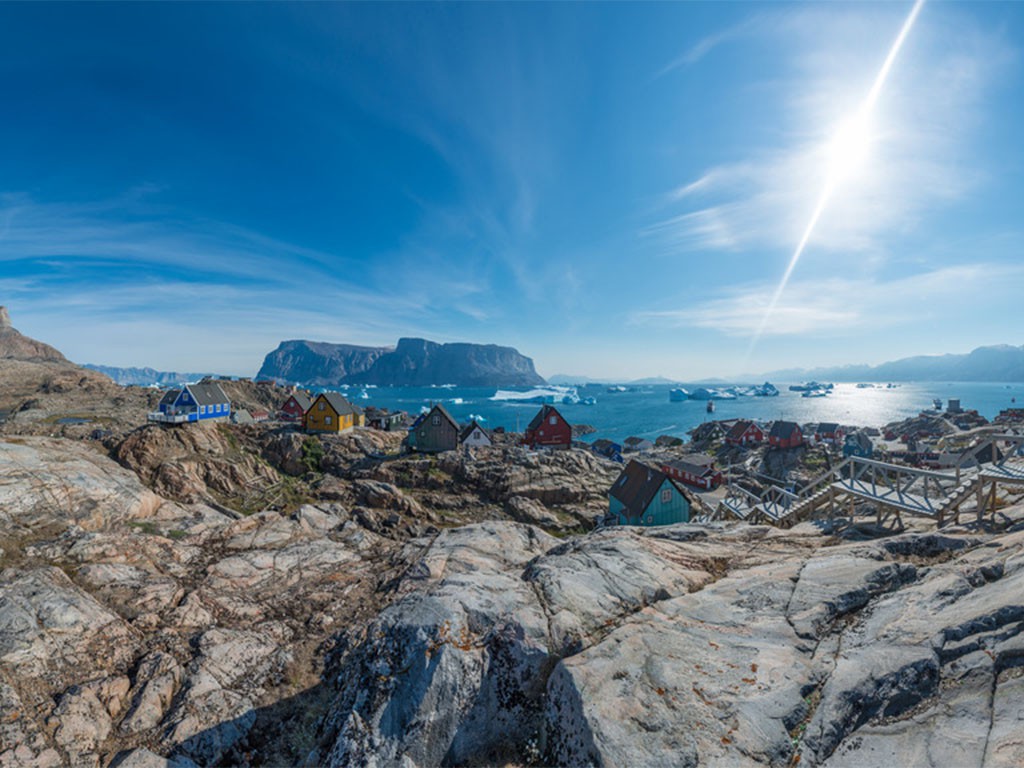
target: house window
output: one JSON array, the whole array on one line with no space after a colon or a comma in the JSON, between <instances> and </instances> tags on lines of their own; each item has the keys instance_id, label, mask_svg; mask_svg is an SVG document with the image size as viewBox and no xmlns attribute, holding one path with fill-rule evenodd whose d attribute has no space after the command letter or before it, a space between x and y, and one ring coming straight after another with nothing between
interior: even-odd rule
<instances>
[{"instance_id":1,"label":"house window","mask_svg":"<svg viewBox=\"0 0 1024 768\"><path fill-rule=\"evenodd\" d=\"M440 416L439 414L435 414L432 418L432 423L435 427L440 425Z\"/></svg>"},{"instance_id":2,"label":"house window","mask_svg":"<svg viewBox=\"0 0 1024 768\"><path fill-rule=\"evenodd\" d=\"M647 524L652 524L653 522L653 516L649 515L648 515L646 519Z\"/></svg>"},{"instance_id":3,"label":"house window","mask_svg":"<svg viewBox=\"0 0 1024 768\"><path fill-rule=\"evenodd\" d=\"M551 416L549 420L550 425L555 425L556 423L556 418L555 416Z\"/></svg>"},{"instance_id":4,"label":"house window","mask_svg":"<svg viewBox=\"0 0 1024 768\"><path fill-rule=\"evenodd\" d=\"M661 491L661 502L664 504L670 503L672 499L672 494L671 489L666 488Z\"/></svg>"},{"instance_id":5,"label":"house window","mask_svg":"<svg viewBox=\"0 0 1024 768\"><path fill-rule=\"evenodd\" d=\"M322 411L325 410L325 404L322 402L321 401L318 405L318 410Z\"/></svg>"},{"instance_id":6,"label":"house window","mask_svg":"<svg viewBox=\"0 0 1024 768\"><path fill-rule=\"evenodd\" d=\"M326 415L325 417L324 415L324 424L326 425L330 425L331 423L331 417L330 415Z\"/></svg>"}]
</instances>

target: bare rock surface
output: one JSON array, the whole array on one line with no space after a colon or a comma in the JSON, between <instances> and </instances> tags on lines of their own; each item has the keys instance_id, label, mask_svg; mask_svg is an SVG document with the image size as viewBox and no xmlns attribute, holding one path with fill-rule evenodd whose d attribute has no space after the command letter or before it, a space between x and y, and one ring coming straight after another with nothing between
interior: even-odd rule
<instances>
[{"instance_id":1,"label":"bare rock surface","mask_svg":"<svg viewBox=\"0 0 1024 768\"><path fill-rule=\"evenodd\" d=\"M336 706L325 721L322 748L313 756L331 766L525 763L564 765L951 765L1010 766L1021 760L1020 681L1024 679L1024 574L1024 533L908 533L878 540L844 543L804 525L786 533L748 526L676 526L639 533L625 529L602 531L561 543L531 535L529 526L504 521L446 531L431 540L396 588L399 596L368 629L363 641L341 660ZM1005 511L1009 520L1024 518L1024 508Z\"/></svg>"}]
</instances>

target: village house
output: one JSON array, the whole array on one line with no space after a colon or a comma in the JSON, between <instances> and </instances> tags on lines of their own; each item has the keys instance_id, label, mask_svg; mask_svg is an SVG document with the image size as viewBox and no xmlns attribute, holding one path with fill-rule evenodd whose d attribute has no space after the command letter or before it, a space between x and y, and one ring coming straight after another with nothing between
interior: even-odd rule
<instances>
[{"instance_id":1,"label":"village house","mask_svg":"<svg viewBox=\"0 0 1024 768\"><path fill-rule=\"evenodd\" d=\"M724 479L722 472L715 468L713 457L703 454L693 454L679 459L663 462L659 465L661 470L672 479L677 480L685 484L709 490L721 485Z\"/></svg>"},{"instance_id":2,"label":"village house","mask_svg":"<svg viewBox=\"0 0 1024 768\"><path fill-rule=\"evenodd\" d=\"M636 452L645 452L654 448L654 443L648 439L634 436L632 436L625 439L623 444L625 451Z\"/></svg>"},{"instance_id":3,"label":"village house","mask_svg":"<svg viewBox=\"0 0 1024 768\"><path fill-rule=\"evenodd\" d=\"M846 435L844 439L843 452L844 457L850 457L871 458L873 455L873 444L866 432L862 430L857 431Z\"/></svg>"},{"instance_id":4,"label":"village house","mask_svg":"<svg viewBox=\"0 0 1024 768\"><path fill-rule=\"evenodd\" d=\"M310 432L327 432L340 433L348 430L356 425L356 411L353 405L338 392L325 392L318 395L307 410L303 420L303 428Z\"/></svg>"},{"instance_id":5,"label":"village house","mask_svg":"<svg viewBox=\"0 0 1024 768\"><path fill-rule=\"evenodd\" d=\"M426 453L436 453L450 450L454 450L458 447L460 430L458 424L442 405L436 404L428 411L420 416L409 429L406 444L410 450Z\"/></svg>"},{"instance_id":6,"label":"village house","mask_svg":"<svg viewBox=\"0 0 1024 768\"><path fill-rule=\"evenodd\" d=\"M691 501L681 487L659 469L631 460L609 490L609 515L621 525L638 525L649 526L688 522L690 518Z\"/></svg>"},{"instance_id":7,"label":"village house","mask_svg":"<svg viewBox=\"0 0 1024 768\"><path fill-rule=\"evenodd\" d=\"M769 434L769 445L773 447L782 448L790 448L797 447L803 444L803 436L799 425L793 422L785 421L775 421Z\"/></svg>"},{"instance_id":8,"label":"village house","mask_svg":"<svg viewBox=\"0 0 1024 768\"><path fill-rule=\"evenodd\" d=\"M572 427L552 405L544 405L531 421L524 432L523 444L535 449L541 448L548 449L569 449L572 444Z\"/></svg>"},{"instance_id":9,"label":"village house","mask_svg":"<svg viewBox=\"0 0 1024 768\"><path fill-rule=\"evenodd\" d=\"M599 438L591 444L590 449L594 454L621 463L623 462L622 453L622 446L609 439L603 438Z\"/></svg>"},{"instance_id":10,"label":"village house","mask_svg":"<svg viewBox=\"0 0 1024 768\"><path fill-rule=\"evenodd\" d=\"M161 400L156 412L148 414L148 420L156 422L174 424L203 421L229 419L231 411L230 401L218 384L212 381L206 381L196 384L187 384L180 388L168 391Z\"/></svg>"},{"instance_id":11,"label":"village house","mask_svg":"<svg viewBox=\"0 0 1024 768\"><path fill-rule=\"evenodd\" d=\"M458 439L462 445L470 447L488 447L493 445L493 440L490 433L478 424L477 420L472 420L462 431Z\"/></svg>"},{"instance_id":12,"label":"village house","mask_svg":"<svg viewBox=\"0 0 1024 768\"><path fill-rule=\"evenodd\" d=\"M402 429L405 427L407 415L404 411L397 411L391 412L386 409L377 408L373 406L368 406L364 412L366 426L382 431L394 431Z\"/></svg>"},{"instance_id":13,"label":"village house","mask_svg":"<svg viewBox=\"0 0 1024 768\"><path fill-rule=\"evenodd\" d=\"M843 435L843 431L837 423L827 422L818 423L815 433L815 442L820 443L838 444L842 441Z\"/></svg>"},{"instance_id":14,"label":"village house","mask_svg":"<svg viewBox=\"0 0 1024 768\"><path fill-rule=\"evenodd\" d=\"M759 445L764 441L765 437L763 430L755 422L748 420L738 420L730 429L725 437L725 443L732 445L746 446L753 445Z\"/></svg>"},{"instance_id":15,"label":"village house","mask_svg":"<svg viewBox=\"0 0 1024 768\"><path fill-rule=\"evenodd\" d=\"M281 407L279 417L282 421L301 422L306 413L312 404L312 400L306 392L299 390L290 395Z\"/></svg>"}]
</instances>

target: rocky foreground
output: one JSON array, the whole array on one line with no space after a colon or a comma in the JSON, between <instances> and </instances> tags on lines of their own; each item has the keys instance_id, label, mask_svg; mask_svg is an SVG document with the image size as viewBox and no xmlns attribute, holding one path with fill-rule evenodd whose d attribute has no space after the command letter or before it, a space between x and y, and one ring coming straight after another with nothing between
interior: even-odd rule
<instances>
[{"instance_id":1,"label":"rocky foreground","mask_svg":"<svg viewBox=\"0 0 1024 768\"><path fill-rule=\"evenodd\" d=\"M329 444L321 462L334 471L297 477L311 493L325 484L329 492L311 502L246 515L211 498L234 466L245 483L288 476L281 468L303 459L300 435L158 429L140 432L109 457L88 441L8 436L0 449L0 766L379 765L700 765L1020 765L1024 759L1024 507L1002 509L997 528L926 530L866 539L853 529L831 534L810 523L785 531L739 524L568 534L595 503L577 476L605 470L572 452L561 458L375 460L367 433ZM235 462L251 439L262 451Z\"/></svg>"}]
</instances>

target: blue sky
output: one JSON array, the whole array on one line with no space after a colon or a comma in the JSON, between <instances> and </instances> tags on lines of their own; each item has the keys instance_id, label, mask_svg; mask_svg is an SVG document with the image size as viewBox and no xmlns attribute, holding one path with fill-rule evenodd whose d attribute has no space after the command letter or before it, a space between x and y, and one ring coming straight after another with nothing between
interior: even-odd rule
<instances>
[{"instance_id":1,"label":"blue sky","mask_svg":"<svg viewBox=\"0 0 1024 768\"><path fill-rule=\"evenodd\" d=\"M0 4L0 303L9 305L16 326L82 362L251 374L280 340L296 338L379 345L407 336L513 345L534 358L539 371L619 378L661 375L680 379L968 350L987 343L1024 343L1024 79L1024 3L929 3L916 16L868 115L862 107L912 8L912 3L128 4ZM771 313L765 315L827 184L832 192Z\"/></svg>"}]
</instances>

